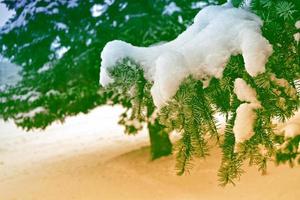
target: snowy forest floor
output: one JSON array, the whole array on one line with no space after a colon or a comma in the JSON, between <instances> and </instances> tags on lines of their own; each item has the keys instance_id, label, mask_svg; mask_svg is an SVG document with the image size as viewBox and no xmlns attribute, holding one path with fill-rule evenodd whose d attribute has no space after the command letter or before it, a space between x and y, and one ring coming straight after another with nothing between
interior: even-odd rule
<instances>
[{"instance_id":1,"label":"snowy forest floor","mask_svg":"<svg viewBox=\"0 0 300 200\"><path fill-rule=\"evenodd\" d=\"M63 125L57 123L51 126L44 131L38 131L27 133L15 127L12 122L0 122L0 199L7 200L95 200L188 200L212 200L223 199L256 200L261 199L265 200L282 199L297 200L300 195L300 166L290 169L288 165L276 167L270 162L267 175L261 176L254 167L243 167L246 172L236 186L229 185L225 188L218 186L217 171L221 161L221 154L217 148L211 148L211 156L204 160L195 160L194 167L189 174L182 176L177 176L174 169L175 163L174 156L165 157L154 161L150 161L148 136L144 131L136 136L128 136L123 134L122 127L117 125L118 116L122 110L120 107L100 107L87 114L68 118Z\"/></svg>"}]
</instances>

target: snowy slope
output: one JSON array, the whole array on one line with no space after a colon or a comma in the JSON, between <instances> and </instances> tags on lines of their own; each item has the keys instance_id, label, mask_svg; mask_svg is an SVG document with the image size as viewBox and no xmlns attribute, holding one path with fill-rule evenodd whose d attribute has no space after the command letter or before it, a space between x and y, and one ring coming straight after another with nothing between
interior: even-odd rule
<instances>
[{"instance_id":1,"label":"snowy slope","mask_svg":"<svg viewBox=\"0 0 300 200\"><path fill-rule=\"evenodd\" d=\"M58 123L54 123L45 130L38 130L27 132L15 126L12 121L5 122L0 120L0 169L1 173L0 180L22 172L25 169L35 166L36 162L45 162L49 159L58 159L68 157L77 154L85 153L93 151L97 149L101 151L102 160L111 156L111 151L139 147L137 146L148 144L148 138L146 132L142 132L135 136L129 136L124 134L123 128L117 124L119 115L123 112L123 108L119 107L103 106L105 107L99 107L93 110L88 114L80 114L76 116L67 118L63 124Z\"/></svg>"}]
</instances>

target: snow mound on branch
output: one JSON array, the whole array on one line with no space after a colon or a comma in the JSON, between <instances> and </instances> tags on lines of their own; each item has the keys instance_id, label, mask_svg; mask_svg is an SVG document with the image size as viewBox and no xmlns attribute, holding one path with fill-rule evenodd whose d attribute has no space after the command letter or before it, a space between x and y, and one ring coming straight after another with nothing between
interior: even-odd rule
<instances>
[{"instance_id":1,"label":"snow mound on branch","mask_svg":"<svg viewBox=\"0 0 300 200\"><path fill-rule=\"evenodd\" d=\"M243 79L239 78L237 78L234 83L234 92L237 96L240 101L244 101L248 102L257 103L257 95L256 91L247 84Z\"/></svg>"},{"instance_id":2,"label":"snow mound on branch","mask_svg":"<svg viewBox=\"0 0 300 200\"><path fill-rule=\"evenodd\" d=\"M236 144L244 142L244 141L249 139L254 135L254 131L253 126L257 118L257 116L255 112L255 109L259 108L261 106L259 104L253 103L243 103L237 108L236 113L236 118L234 123L233 132L235 136L235 140Z\"/></svg>"},{"instance_id":3,"label":"snow mound on branch","mask_svg":"<svg viewBox=\"0 0 300 200\"><path fill-rule=\"evenodd\" d=\"M208 6L201 10L194 19L194 23L185 31L172 41L161 45L149 47L137 47L125 42L116 40L108 43L104 48L101 54L102 63L101 61L100 84L105 87L114 81L109 75L109 71L116 66L117 62L125 58L131 58L142 67L147 80L154 82L151 92L155 105L159 108L167 103L175 94L184 78L190 75L199 80L205 81L207 83L212 77L221 78L225 67L231 55L242 54L244 59L246 71L252 76L265 72L265 65L272 52L272 47L266 39L261 34L260 30L262 23L259 17L243 9L235 8L227 4L224 6Z\"/></svg>"},{"instance_id":4,"label":"snow mound on branch","mask_svg":"<svg viewBox=\"0 0 300 200\"><path fill-rule=\"evenodd\" d=\"M236 111L236 117L233 128L233 132L235 136L235 140L236 144L243 142L246 140L250 139L254 134L254 130L253 129L257 116L255 110L261 108L261 104L260 103L257 99L257 95L256 91L247 84L243 79L239 78L237 78L234 83L234 92L239 100L248 102L250 103L244 103L239 106Z\"/></svg>"}]
</instances>

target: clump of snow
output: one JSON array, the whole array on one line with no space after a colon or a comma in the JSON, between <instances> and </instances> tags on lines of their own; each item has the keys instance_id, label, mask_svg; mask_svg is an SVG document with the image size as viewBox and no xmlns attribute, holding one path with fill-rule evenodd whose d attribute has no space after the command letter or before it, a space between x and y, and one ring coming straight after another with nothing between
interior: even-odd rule
<instances>
[{"instance_id":1,"label":"clump of snow","mask_svg":"<svg viewBox=\"0 0 300 200\"><path fill-rule=\"evenodd\" d=\"M68 26L65 24L61 22L56 22L55 24L55 28L59 30L68 30Z\"/></svg>"},{"instance_id":2,"label":"clump of snow","mask_svg":"<svg viewBox=\"0 0 300 200\"><path fill-rule=\"evenodd\" d=\"M235 137L235 140L236 144L244 142L246 140L250 139L254 134L254 128L253 126L257 118L257 116L254 110L260 108L259 104L253 103L243 103L237 108L236 113L236 117L233 128L233 132Z\"/></svg>"},{"instance_id":3,"label":"clump of snow","mask_svg":"<svg viewBox=\"0 0 300 200\"><path fill-rule=\"evenodd\" d=\"M63 57L66 52L68 52L71 47L69 46L67 47L63 46L61 47L58 49L57 49L55 53L57 58L59 59Z\"/></svg>"},{"instance_id":4,"label":"clump of snow","mask_svg":"<svg viewBox=\"0 0 300 200\"><path fill-rule=\"evenodd\" d=\"M237 96L237 98L241 101L246 101L250 103L244 103L239 106L236 111L236 116L233 128L233 132L235 136L236 145L237 144L243 142L246 140L250 139L254 134L254 130L253 129L257 116L255 110L261 108L261 104L260 103L257 99L257 95L255 90L248 85L243 79L239 78L238 77L235 81L234 86L234 92Z\"/></svg>"},{"instance_id":5,"label":"clump of snow","mask_svg":"<svg viewBox=\"0 0 300 200\"><path fill-rule=\"evenodd\" d=\"M285 122L283 123L275 120L275 123L278 124L276 129L275 133L279 135L284 135L285 138L290 138L294 137L298 135L300 135L300 111L298 110L293 117L292 117Z\"/></svg>"},{"instance_id":6,"label":"clump of snow","mask_svg":"<svg viewBox=\"0 0 300 200\"><path fill-rule=\"evenodd\" d=\"M251 88L243 79L239 78L237 78L234 83L234 92L237 96L240 101L243 101L255 103L260 103L257 100L257 94L255 90L256 89Z\"/></svg>"},{"instance_id":7,"label":"clump of snow","mask_svg":"<svg viewBox=\"0 0 300 200\"><path fill-rule=\"evenodd\" d=\"M88 46L92 43L92 39L90 37L86 42L86 46Z\"/></svg>"},{"instance_id":8,"label":"clump of snow","mask_svg":"<svg viewBox=\"0 0 300 200\"><path fill-rule=\"evenodd\" d=\"M50 90L44 95L49 96L55 96L60 94L60 92L56 90L50 89L52 90Z\"/></svg>"},{"instance_id":9,"label":"clump of snow","mask_svg":"<svg viewBox=\"0 0 300 200\"><path fill-rule=\"evenodd\" d=\"M74 8L78 6L79 4L78 5L78 0L69 0L65 2L62 1L63 3L67 3L67 8Z\"/></svg>"},{"instance_id":10,"label":"clump of snow","mask_svg":"<svg viewBox=\"0 0 300 200\"><path fill-rule=\"evenodd\" d=\"M108 8L108 5L106 4L95 4L95 6L94 4L90 10L93 17L98 17L102 15L104 13L105 13Z\"/></svg>"},{"instance_id":11,"label":"clump of snow","mask_svg":"<svg viewBox=\"0 0 300 200\"><path fill-rule=\"evenodd\" d=\"M200 2L192 2L191 7L193 9L197 9L201 8L201 9L207 6L208 4L209 3L202 1L198 1Z\"/></svg>"},{"instance_id":12,"label":"clump of snow","mask_svg":"<svg viewBox=\"0 0 300 200\"><path fill-rule=\"evenodd\" d=\"M43 107L38 107L26 113L19 113L16 117L17 119L24 118L32 118L36 116L37 114L46 113L47 111L48 110Z\"/></svg>"},{"instance_id":13,"label":"clump of snow","mask_svg":"<svg viewBox=\"0 0 300 200\"><path fill-rule=\"evenodd\" d=\"M143 68L146 79L154 83L151 93L155 104L158 108L166 104L168 100L174 96L180 84L184 78L190 75L197 79L202 80L208 85L209 81L212 77L221 78L225 67L231 55L243 54L246 70L252 77L265 72L265 65L272 52L272 47L266 39L261 34L260 30L262 23L259 17L243 9L235 8L227 4L223 6L208 6L201 10L194 19L194 23L174 40L164 44L150 47L137 47L125 42L116 40L108 43L104 48L101 54L102 63L101 61L100 84L105 87L114 81L109 75L109 71L115 66L117 62L127 57L132 59L136 62Z\"/></svg>"},{"instance_id":14,"label":"clump of snow","mask_svg":"<svg viewBox=\"0 0 300 200\"><path fill-rule=\"evenodd\" d=\"M68 52L71 47L69 46L65 47L67 46L61 46L61 40L59 36L57 36L51 44L50 49L50 50L55 52L55 55L57 59L59 59L63 57L66 52Z\"/></svg>"},{"instance_id":15,"label":"clump of snow","mask_svg":"<svg viewBox=\"0 0 300 200\"><path fill-rule=\"evenodd\" d=\"M48 63L44 64L41 68L38 69L38 73L40 73L40 74L45 72L49 70L53 67L50 63Z\"/></svg>"},{"instance_id":16,"label":"clump of snow","mask_svg":"<svg viewBox=\"0 0 300 200\"><path fill-rule=\"evenodd\" d=\"M12 96L12 100L27 101L32 102L40 98L41 94L40 92L33 91L29 91L28 93L21 95L14 95Z\"/></svg>"},{"instance_id":17,"label":"clump of snow","mask_svg":"<svg viewBox=\"0 0 300 200\"><path fill-rule=\"evenodd\" d=\"M171 3L165 6L163 11L163 15L171 15L176 12L181 12L181 8L177 6L175 2L171 2Z\"/></svg>"},{"instance_id":18,"label":"clump of snow","mask_svg":"<svg viewBox=\"0 0 300 200\"><path fill-rule=\"evenodd\" d=\"M270 77L271 81L273 82L280 87L284 88L284 92L288 95L295 99L297 98L297 90L295 88L291 87L291 86L288 81L284 79L280 79L276 78L276 77L273 73Z\"/></svg>"}]
</instances>

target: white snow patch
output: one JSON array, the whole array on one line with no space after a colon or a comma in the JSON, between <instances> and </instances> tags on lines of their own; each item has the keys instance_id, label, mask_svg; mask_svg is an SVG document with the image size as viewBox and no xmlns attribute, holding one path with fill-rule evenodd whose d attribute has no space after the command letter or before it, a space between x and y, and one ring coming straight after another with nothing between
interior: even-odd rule
<instances>
[{"instance_id":1,"label":"white snow patch","mask_svg":"<svg viewBox=\"0 0 300 200\"><path fill-rule=\"evenodd\" d=\"M57 58L59 59L63 57L66 52L68 52L71 47L68 46L68 47L63 46L61 47L58 49L57 49L55 53Z\"/></svg>"},{"instance_id":2,"label":"white snow patch","mask_svg":"<svg viewBox=\"0 0 300 200\"><path fill-rule=\"evenodd\" d=\"M41 94L40 92L33 91L29 91L28 93L21 95L14 95L12 96L12 100L27 101L32 102L40 98Z\"/></svg>"},{"instance_id":3,"label":"white snow patch","mask_svg":"<svg viewBox=\"0 0 300 200\"><path fill-rule=\"evenodd\" d=\"M277 85L283 88L284 88L285 93L294 98L295 100L297 97L297 90L295 88L291 87L291 86L288 81L282 78L280 79L276 78L276 77L273 73L270 78L271 80L272 81Z\"/></svg>"},{"instance_id":4,"label":"white snow patch","mask_svg":"<svg viewBox=\"0 0 300 200\"><path fill-rule=\"evenodd\" d=\"M60 94L60 92L56 90L50 89L52 90L50 90L44 95L49 96L55 96Z\"/></svg>"},{"instance_id":5,"label":"white snow patch","mask_svg":"<svg viewBox=\"0 0 300 200\"><path fill-rule=\"evenodd\" d=\"M143 128L141 127L143 127L141 123L138 119L134 119L132 120L126 121L126 125L128 126L132 126L136 129L138 130Z\"/></svg>"},{"instance_id":6,"label":"white snow patch","mask_svg":"<svg viewBox=\"0 0 300 200\"><path fill-rule=\"evenodd\" d=\"M40 73L40 74L45 72L49 70L53 67L50 63L48 63L44 64L41 68L38 69L38 73Z\"/></svg>"},{"instance_id":7,"label":"white snow patch","mask_svg":"<svg viewBox=\"0 0 300 200\"><path fill-rule=\"evenodd\" d=\"M257 95L256 91L247 84L243 79L239 78L237 78L234 83L234 92L237 96L240 101L245 101L250 103L244 103L240 105L239 106L236 111L236 117L233 128L233 132L235 136L236 144L243 142L246 140L250 139L254 134L254 130L253 129L257 116L255 110L261 108L261 104L260 103L257 99Z\"/></svg>"},{"instance_id":8,"label":"white snow patch","mask_svg":"<svg viewBox=\"0 0 300 200\"><path fill-rule=\"evenodd\" d=\"M175 2L171 2L171 3L165 6L163 11L163 15L171 15L176 12L181 12L181 8L177 6Z\"/></svg>"},{"instance_id":9,"label":"white snow patch","mask_svg":"<svg viewBox=\"0 0 300 200\"><path fill-rule=\"evenodd\" d=\"M249 103L243 103L237 108L236 113L236 118L234 123L233 130L235 136L235 140L236 144L243 142L246 140L250 139L254 134L254 130L253 126L257 118L257 116L254 110L260 108L260 105L253 103L247 104Z\"/></svg>"},{"instance_id":10,"label":"white snow patch","mask_svg":"<svg viewBox=\"0 0 300 200\"><path fill-rule=\"evenodd\" d=\"M19 113L16 117L17 119L24 118L32 118L36 116L38 114L45 113L48 111L43 107L38 107L26 113Z\"/></svg>"},{"instance_id":11,"label":"white snow patch","mask_svg":"<svg viewBox=\"0 0 300 200\"><path fill-rule=\"evenodd\" d=\"M78 6L79 4L78 5L78 0L69 0L65 3L67 3L67 8L74 8Z\"/></svg>"},{"instance_id":12,"label":"white snow patch","mask_svg":"<svg viewBox=\"0 0 300 200\"><path fill-rule=\"evenodd\" d=\"M234 92L237 96L240 101L244 101L254 103L260 103L257 100L257 94L255 90L256 89L251 88L243 79L239 78L237 78L234 83Z\"/></svg>"},{"instance_id":13,"label":"white snow patch","mask_svg":"<svg viewBox=\"0 0 300 200\"><path fill-rule=\"evenodd\" d=\"M105 13L108 8L108 5L106 4L95 4L90 10L93 17L98 17L102 15L104 13Z\"/></svg>"},{"instance_id":14,"label":"white snow patch","mask_svg":"<svg viewBox=\"0 0 300 200\"><path fill-rule=\"evenodd\" d=\"M68 30L68 26L65 24L61 22L56 22L55 24L55 28L59 30Z\"/></svg>"},{"instance_id":15,"label":"white snow patch","mask_svg":"<svg viewBox=\"0 0 300 200\"><path fill-rule=\"evenodd\" d=\"M13 17L14 14L15 16L15 12L12 10L8 10L8 8L4 5L6 4L0 3L0 27L1 27L12 17Z\"/></svg>"},{"instance_id":16,"label":"white snow patch","mask_svg":"<svg viewBox=\"0 0 300 200\"><path fill-rule=\"evenodd\" d=\"M206 2L201 1L197 2L192 2L191 7L193 9L200 9L201 7L201 9L207 6L209 4Z\"/></svg>"},{"instance_id":17,"label":"white snow patch","mask_svg":"<svg viewBox=\"0 0 300 200\"><path fill-rule=\"evenodd\" d=\"M92 43L92 39L90 37L86 42L86 46L88 46Z\"/></svg>"},{"instance_id":18,"label":"white snow patch","mask_svg":"<svg viewBox=\"0 0 300 200\"><path fill-rule=\"evenodd\" d=\"M222 77L223 71L231 55L242 54L244 59L246 71L253 77L265 71L265 64L272 52L272 47L266 39L261 34L262 21L259 17L245 10L231 7L227 4L223 6L208 6L201 10L196 16L192 25L174 40L164 44L150 47L137 47L125 42L116 40L106 44L101 54L100 84L105 87L114 81L107 73L122 59L128 57L140 64L144 71L146 80L155 82L151 90L155 105L159 108L165 104L170 98L174 96L180 84L184 78L190 75L199 80L204 79L207 84L212 77L218 78Z\"/></svg>"},{"instance_id":19,"label":"white snow patch","mask_svg":"<svg viewBox=\"0 0 300 200\"><path fill-rule=\"evenodd\" d=\"M58 35L51 44L50 49L50 50L54 51L56 48L60 47L61 43L60 42L60 38Z\"/></svg>"},{"instance_id":20,"label":"white snow patch","mask_svg":"<svg viewBox=\"0 0 300 200\"><path fill-rule=\"evenodd\" d=\"M17 65L13 64L9 62L5 59L1 59L0 57L0 86L4 88L5 87L9 86L13 86L17 84L22 78L20 75L21 71L21 67Z\"/></svg>"}]
</instances>

